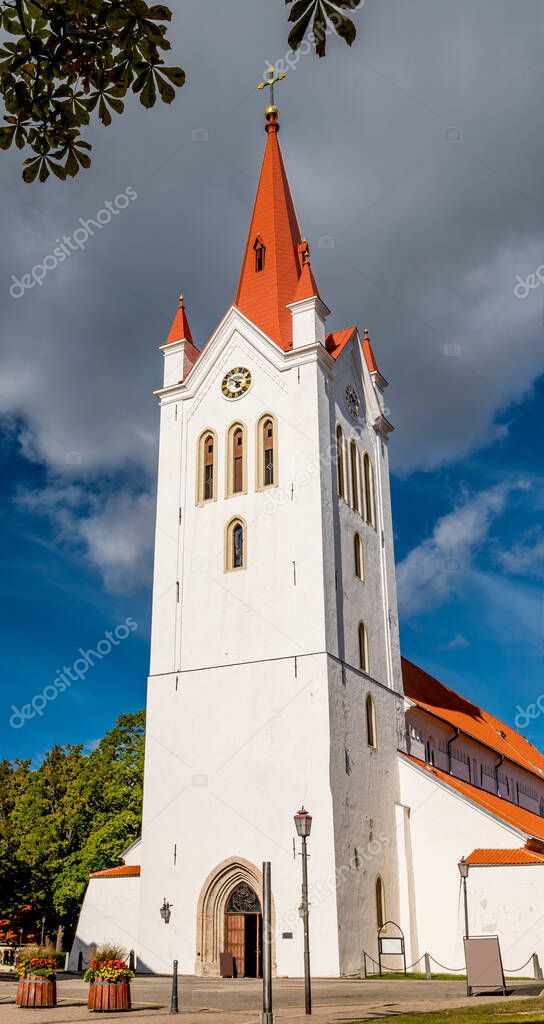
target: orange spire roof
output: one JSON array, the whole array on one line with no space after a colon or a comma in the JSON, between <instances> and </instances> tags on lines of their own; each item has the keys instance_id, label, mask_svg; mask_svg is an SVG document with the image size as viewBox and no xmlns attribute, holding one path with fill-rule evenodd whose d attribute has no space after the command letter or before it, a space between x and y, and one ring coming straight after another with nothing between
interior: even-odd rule
<instances>
[{"instance_id":1,"label":"orange spire roof","mask_svg":"<svg viewBox=\"0 0 544 1024\"><path fill-rule=\"evenodd\" d=\"M175 315L169 334L166 340L166 344L173 343L178 341L185 340L194 345L188 320L184 305L184 296L180 295L178 308Z\"/></svg>"},{"instance_id":2,"label":"orange spire roof","mask_svg":"<svg viewBox=\"0 0 544 1024\"><path fill-rule=\"evenodd\" d=\"M314 297L320 298L319 291L312 272L310 264L308 243L304 241L299 245L298 250L300 256L302 260L302 268L297 287L291 302L295 302Z\"/></svg>"},{"instance_id":3,"label":"orange spire roof","mask_svg":"<svg viewBox=\"0 0 544 1024\"><path fill-rule=\"evenodd\" d=\"M303 267L299 247L303 244L277 135L279 127L275 107L267 111L267 142L235 302L238 309L285 351L292 347L292 316L286 305L304 296L296 295ZM305 279L312 274L308 267Z\"/></svg>"},{"instance_id":4,"label":"orange spire roof","mask_svg":"<svg viewBox=\"0 0 544 1024\"><path fill-rule=\"evenodd\" d=\"M364 329L363 351L369 372L379 372L375 356L370 342L368 329Z\"/></svg>"}]
</instances>

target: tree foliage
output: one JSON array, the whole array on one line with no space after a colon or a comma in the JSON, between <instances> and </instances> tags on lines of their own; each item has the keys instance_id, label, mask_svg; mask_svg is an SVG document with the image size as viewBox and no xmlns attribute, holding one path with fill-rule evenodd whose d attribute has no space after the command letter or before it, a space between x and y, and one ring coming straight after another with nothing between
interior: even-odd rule
<instances>
[{"instance_id":1,"label":"tree foliage","mask_svg":"<svg viewBox=\"0 0 544 1024\"><path fill-rule=\"evenodd\" d=\"M61 925L70 932L74 928L90 872L118 864L121 852L139 835L141 820L145 717L142 711L131 715L122 715L90 755L85 755L81 746L53 747L38 769L32 770L28 761L0 762L0 918L17 916L23 907L30 905L36 920L45 915L49 930L56 930Z\"/></svg>"},{"instance_id":2,"label":"tree foliage","mask_svg":"<svg viewBox=\"0 0 544 1024\"><path fill-rule=\"evenodd\" d=\"M356 29L355 25L345 12L347 8L352 11L362 6L361 0L285 0L286 4L291 4L289 21L294 23L289 35L289 44L293 50L297 50L305 39L312 43L318 56L324 58L326 51L326 42L328 34L332 31L336 32L350 47L356 36Z\"/></svg>"},{"instance_id":3,"label":"tree foliage","mask_svg":"<svg viewBox=\"0 0 544 1024\"><path fill-rule=\"evenodd\" d=\"M0 148L30 149L32 155L23 160L23 177L26 182L45 181L51 173L64 180L89 167L91 145L81 135L94 114L107 127L115 116L123 113L126 94L131 90L146 108L153 107L157 99L170 104L187 77L181 67L165 65L163 54L171 48L166 32L173 13L163 4L150 5L144 0L0 0L0 27L6 37L0 49L0 93L4 99L6 125L0 128ZM342 9L358 7L362 0L284 0L291 5L289 20L295 23L289 35L289 45L297 50L312 23L312 41L319 56L324 56L329 24L350 46L355 36L355 26Z\"/></svg>"}]
</instances>

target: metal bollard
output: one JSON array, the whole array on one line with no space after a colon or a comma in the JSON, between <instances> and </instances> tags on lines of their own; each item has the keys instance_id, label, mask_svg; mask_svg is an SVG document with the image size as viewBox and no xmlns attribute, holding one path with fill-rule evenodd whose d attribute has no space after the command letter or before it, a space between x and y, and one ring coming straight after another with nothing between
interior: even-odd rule
<instances>
[{"instance_id":1,"label":"metal bollard","mask_svg":"<svg viewBox=\"0 0 544 1024\"><path fill-rule=\"evenodd\" d=\"M425 968L426 980L432 980L432 975L430 957L429 953L424 953L424 962Z\"/></svg>"},{"instance_id":2,"label":"metal bollard","mask_svg":"<svg viewBox=\"0 0 544 1024\"><path fill-rule=\"evenodd\" d=\"M135 950L131 949L129 955L129 968L133 973L135 970L135 956L134 951Z\"/></svg>"},{"instance_id":3,"label":"metal bollard","mask_svg":"<svg viewBox=\"0 0 544 1024\"><path fill-rule=\"evenodd\" d=\"M179 1012L178 994L178 961L174 959L173 963L172 986L170 1013L173 1014Z\"/></svg>"},{"instance_id":4,"label":"metal bollard","mask_svg":"<svg viewBox=\"0 0 544 1024\"><path fill-rule=\"evenodd\" d=\"M538 980L543 980L543 974L542 969L539 962L539 958L537 953L533 953L532 959L533 961L533 966L534 978Z\"/></svg>"},{"instance_id":5,"label":"metal bollard","mask_svg":"<svg viewBox=\"0 0 544 1024\"><path fill-rule=\"evenodd\" d=\"M272 984L272 934L271 911L271 862L263 862L263 1011L261 1015L261 1024L273 1024L274 1018L272 1007L273 1003Z\"/></svg>"},{"instance_id":6,"label":"metal bollard","mask_svg":"<svg viewBox=\"0 0 544 1024\"><path fill-rule=\"evenodd\" d=\"M82 973L83 967L83 955L81 950L78 955L77 967L77 971L78 973Z\"/></svg>"}]
</instances>

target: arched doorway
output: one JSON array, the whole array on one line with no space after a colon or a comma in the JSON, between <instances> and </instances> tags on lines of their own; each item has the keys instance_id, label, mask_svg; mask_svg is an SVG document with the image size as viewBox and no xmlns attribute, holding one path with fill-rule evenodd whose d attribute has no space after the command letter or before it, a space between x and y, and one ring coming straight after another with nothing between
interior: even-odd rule
<instances>
[{"instance_id":1,"label":"arched doorway","mask_svg":"<svg viewBox=\"0 0 544 1024\"><path fill-rule=\"evenodd\" d=\"M218 864L205 880L198 898L196 924L196 952L195 973L199 976L219 977L221 962L221 954L227 951L228 905L238 913L245 913L243 906L238 901L235 907L231 898L242 882L257 896L260 912L260 903L262 892L262 875L255 865L242 857L236 856L227 859ZM275 954L275 911L274 896L272 893L272 927L273 959L272 970L274 976L276 971ZM247 921L248 937L254 925L253 921ZM244 919L244 953L245 949L246 922ZM234 923L229 926L234 929Z\"/></svg>"},{"instance_id":2,"label":"arched doorway","mask_svg":"<svg viewBox=\"0 0 544 1024\"><path fill-rule=\"evenodd\" d=\"M231 892L227 902L225 913L225 951L234 957L235 971L236 977L250 977L257 978L262 976L262 918L260 901L254 889L247 882L239 882Z\"/></svg>"}]
</instances>

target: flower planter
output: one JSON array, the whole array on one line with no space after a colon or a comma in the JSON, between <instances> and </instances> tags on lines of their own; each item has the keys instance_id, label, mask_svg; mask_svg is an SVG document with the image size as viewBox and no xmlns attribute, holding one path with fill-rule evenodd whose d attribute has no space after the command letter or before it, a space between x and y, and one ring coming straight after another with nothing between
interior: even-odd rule
<instances>
[{"instance_id":1,"label":"flower planter","mask_svg":"<svg viewBox=\"0 0 544 1024\"><path fill-rule=\"evenodd\" d=\"M57 1006L56 987L56 983L55 974L45 978L31 974L19 979L15 1005L26 1008L37 1007L47 1008Z\"/></svg>"},{"instance_id":2,"label":"flower planter","mask_svg":"<svg viewBox=\"0 0 544 1024\"><path fill-rule=\"evenodd\" d=\"M109 981L96 979L90 983L88 998L88 1009L95 1012L116 1011L131 1011L130 981L124 977L116 981Z\"/></svg>"}]
</instances>

